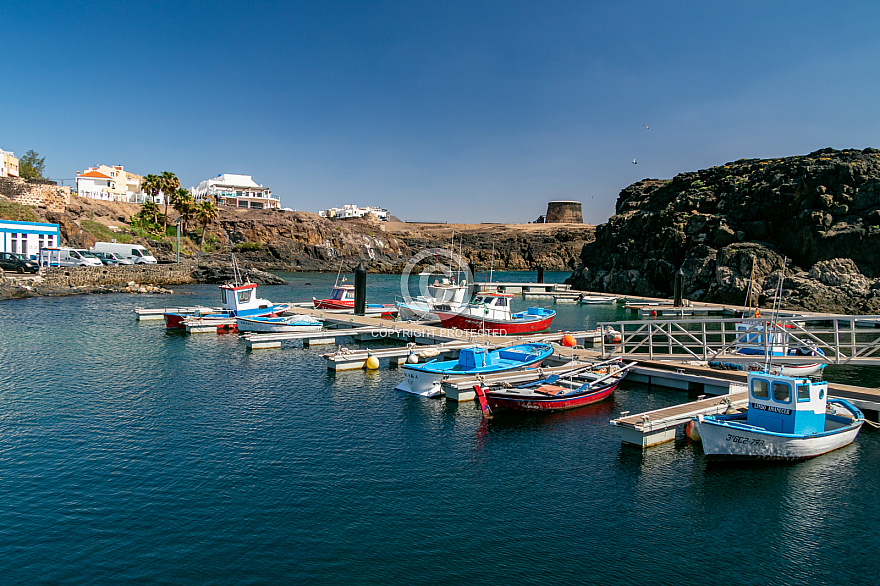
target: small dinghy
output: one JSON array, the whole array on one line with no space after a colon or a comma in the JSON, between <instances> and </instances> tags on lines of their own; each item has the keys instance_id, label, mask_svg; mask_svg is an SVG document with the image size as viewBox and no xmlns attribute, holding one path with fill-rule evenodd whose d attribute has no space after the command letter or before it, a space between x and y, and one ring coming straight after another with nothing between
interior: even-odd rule
<instances>
[{"instance_id":1,"label":"small dinghy","mask_svg":"<svg viewBox=\"0 0 880 586\"><path fill-rule=\"evenodd\" d=\"M582 407L605 400L611 395L635 363L624 364L616 360L577 368L565 373L555 374L537 381L515 387L500 385L481 386L476 384L474 388L484 416L488 416L498 411L543 412L554 412Z\"/></svg>"},{"instance_id":2,"label":"small dinghy","mask_svg":"<svg viewBox=\"0 0 880 586\"><path fill-rule=\"evenodd\" d=\"M310 316L292 315L293 316L271 317L236 317L237 328L241 332L255 332L278 333L301 332L311 332L320 331L324 324L317 319Z\"/></svg>"}]
</instances>

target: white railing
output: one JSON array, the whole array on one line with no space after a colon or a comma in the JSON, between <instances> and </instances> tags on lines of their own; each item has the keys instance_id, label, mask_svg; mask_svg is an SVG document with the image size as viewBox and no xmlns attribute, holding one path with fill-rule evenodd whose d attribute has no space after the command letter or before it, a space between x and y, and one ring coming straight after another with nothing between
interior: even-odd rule
<instances>
[{"instance_id":1,"label":"white railing","mask_svg":"<svg viewBox=\"0 0 880 586\"><path fill-rule=\"evenodd\" d=\"M620 356L653 360L746 361L761 361L773 346L784 346L788 349L819 350L819 352L785 354L785 362L823 362L836 365L855 364L880 364L880 320L880 316L812 315L808 317L788 317L769 320L762 318L697 319L693 320L654 320L603 322L597 324L604 330L609 327L620 334L620 343L612 343L613 336L602 337L602 352L605 357ZM743 349L752 354L742 354Z\"/></svg>"}]
</instances>

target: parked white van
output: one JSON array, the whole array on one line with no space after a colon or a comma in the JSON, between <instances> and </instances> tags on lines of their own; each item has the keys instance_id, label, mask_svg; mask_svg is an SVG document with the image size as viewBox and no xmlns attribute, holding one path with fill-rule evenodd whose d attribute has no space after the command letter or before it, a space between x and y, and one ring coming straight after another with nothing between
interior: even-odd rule
<instances>
[{"instance_id":1,"label":"parked white van","mask_svg":"<svg viewBox=\"0 0 880 586\"><path fill-rule=\"evenodd\" d=\"M40 250L40 266L102 266L101 260L91 255L86 256L76 249L61 247L45 247Z\"/></svg>"},{"instance_id":2,"label":"parked white van","mask_svg":"<svg viewBox=\"0 0 880 586\"><path fill-rule=\"evenodd\" d=\"M106 252L114 254L121 259L126 259L135 264L156 264L157 260L148 249L143 246L135 244L109 243L107 242L96 242L92 250L96 252Z\"/></svg>"}]
</instances>

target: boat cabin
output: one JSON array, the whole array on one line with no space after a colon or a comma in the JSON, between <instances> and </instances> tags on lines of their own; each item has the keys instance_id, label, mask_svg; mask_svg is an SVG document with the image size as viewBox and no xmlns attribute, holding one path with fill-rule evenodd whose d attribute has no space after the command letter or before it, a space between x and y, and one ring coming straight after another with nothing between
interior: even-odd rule
<instances>
[{"instance_id":1,"label":"boat cabin","mask_svg":"<svg viewBox=\"0 0 880 586\"><path fill-rule=\"evenodd\" d=\"M436 302L449 303L459 305L464 302L464 297L468 289L467 284L467 280L463 280L456 284L455 279L445 278L437 279L426 287L428 297Z\"/></svg>"},{"instance_id":2,"label":"boat cabin","mask_svg":"<svg viewBox=\"0 0 880 586\"><path fill-rule=\"evenodd\" d=\"M490 366L496 362L497 353L492 355L487 348L472 347L474 348L465 348L460 351L458 362L458 366L460 370L471 370Z\"/></svg>"},{"instance_id":3,"label":"boat cabin","mask_svg":"<svg viewBox=\"0 0 880 586\"><path fill-rule=\"evenodd\" d=\"M790 434L807 435L824 432L828 382L772 374L765 372L749 372L748 377L749 405L747 415L747 423L770 431Z\"/></svg>"},{"instance_id":4,"label":"boat cabin","mask_svg":"<svg viewBox=\"0 0 880 586\"><path fill-rule=\"evenodd\" d=\"M253 283L237 284L228 284L220 285L222 309L235 312L234 316L244 311L250 310L265 309L271 306L271 302L256 297L256 292L257 284Z\"/></svg>"},{"instance_id":5,"label":"boat cabin","mask_svg":"<svg viewBox=\"0 0 880 586\"><path fill-rule=\"evenodd\" d=\"M786 354L788 349L788 334L778 330L766 334L765 329L770 327L770 322L753 320L735 323L735 330L738 338L736 352L740 354L757 355L765 355L765 351L771 355L780 356Z\"/></svg>"},{"instance_id":6,"label":"boat cabin","mask_svg":"<svg viewBox=\"0 0 880 586\"><path fill-rule=\"evenodd\" d=\"M483 317L487 320L509 320L511 316L510 304L514 294L494 293L477 294L470 304L471 311L469 312L472 317Z\"/></svg>"},{"instance_id":7,"label":"boat cabin","mask_svg":"<svg viewBox=\"0 0 880 586\"><path fill-rule=\"evenodd\" d=\"M354 285L334 285L331 291L330 297L328 299L336 301L349 301L354 302L355 297L354 294Z\"/></svg>"}]
</instances>

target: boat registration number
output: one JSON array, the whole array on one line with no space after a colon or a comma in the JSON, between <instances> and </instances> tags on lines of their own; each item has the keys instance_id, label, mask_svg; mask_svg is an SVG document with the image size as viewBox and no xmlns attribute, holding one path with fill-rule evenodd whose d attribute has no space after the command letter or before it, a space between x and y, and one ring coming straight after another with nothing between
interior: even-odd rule
<instances>
[{"instance_id":1,"label":"boat registration number","mask_svg":"<svg viewBox=\"0 0 880 586\"><path fill-rule=\"evenodd\" d=\"M765 441L760 439L756 439L737 435L727 434L726 441L743 444L759 446L764 445Z\"/></svg>"}]
</instances>

